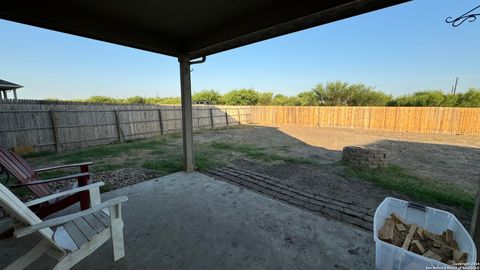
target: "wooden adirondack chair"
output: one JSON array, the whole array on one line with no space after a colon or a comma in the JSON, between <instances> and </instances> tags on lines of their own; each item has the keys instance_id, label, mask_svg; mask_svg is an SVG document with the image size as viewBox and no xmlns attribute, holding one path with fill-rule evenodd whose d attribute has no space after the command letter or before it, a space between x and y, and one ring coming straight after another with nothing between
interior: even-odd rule
<instances>
[{"instance_id":1,"label":"wooden adirondack chair","mask_svg":"<svg viewBox=\"0 0 480 270\"><path fill-rule=\"evenodd\" d=\"M40 242L31 250L11 264L5 269L23 269L39 258L42 254L46 253L59 261L53 269L69 269L93 252L111 238L113 245L114 262L124 257L123 224L121 209L121 203L129 199L125 196L118 197L101 203L99 188L104 182L99 182L89 185L51 195L24 203L19 200L8 188L0 183L0 205L10 213L14 221L14 236L21 237L33 233L38 233L41 237ZM29 206L36 205L61 196L70 195L84 191L89 192L91 208L80 212L43 221L29 209Z\"/></svg>"},{"instance_id":2,"label":"wooden adirondack chair","mask_svg":"<svg viewBox=\"0 0 480 270\"><path fill-rule=\"evenodd\" d=\"M54 192L48 185L48 183L67 180L73 180L77 179L77 183L71 183L62 190L61 191L70 189L79 186L84 186L88 184L89 180L89 170L88 166L92 164L92 162L88 162L64 165L34 170L26 161L15 153L2 148L0 148L0 167L1 167L21 182L21 184L9 186L12 187L26 186L30 190L38 197L43 197L53 194ZM36 205L31 208L41 219L51 214L61 210L75 203L80 201L82 211L89 207L89 196L87 191L85 191L80 193L46 202L41 205ZM81 172L76 174L45 180L41 180L37 173L47 171L66 168L70 167L79 167Z\"/></svg>"}]
</instances>

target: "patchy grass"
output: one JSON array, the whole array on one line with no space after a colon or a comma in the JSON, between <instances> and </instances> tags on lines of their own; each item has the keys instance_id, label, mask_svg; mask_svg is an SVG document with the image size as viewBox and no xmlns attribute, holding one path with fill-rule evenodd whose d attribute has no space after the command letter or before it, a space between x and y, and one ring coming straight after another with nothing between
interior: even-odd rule
<instances>
[{"instance_id":1,"label":"patchy grass","mask_svg":"<svg viewBox=\"0 0 480 270\"><path fill-rule=\"evenodd\" d=\"M167 159L163 159L156 161L146 161L143 165L144 168L154 170L162 174L167 174L175 172L182 170L182 162L181 158L177 156L178 157L174 157Z\"/></svg>"},{"instance_id":2,"label":"patchy grass","mask_svg":"<svg viewBox=\"0 0 480 270\"><path fill-rule=\"evenodd\" d=\"M92 171L97 172L105 172L117 170L125 167L119 164L104 164L103 162L93 167L92 166ZM128 165L128 162L124 162L123 165Z\"/></svg>"},{"instance_id":3,"label":"patchy grass","mask_svg":"<svg viewBox=\"0 0 480 270\"><path fill-rule=\"evenodd\" d=\"M391 165L385 168L374 169L364 168L357 168L346 165L345 172L347 176L353 176L373 183L379 186L407 195L419 201L428 202L434 202L463 208L467 210L473 209L474 203L474 196L460 189L453 184L443 183L426 178L416 176L397 166Z\"/></svg>"},{"instance_id":4,"label":"patchy grass","mask_svg":"<svg viewBox=\"0 0 480 270\"><path fill-rule=\"evenodd\" d=\"M167 174L182 170L182 150L180 145L171 145L173 151L166 152L162 150L150 151L151 156L148 161L143 163L142 167L156 171L162 174ZM195 165L198 170L205 170L221 166L225 164L225 156L220 153L211 147L211 143L201 143L195 145L194 153L195 157ZM173 152L177 154L172 154Z\"/></svg>"},{"instance_id":5,"label":"patchy grass","mask_svg":"<svg viewBox=\"0 0 480 270\"><path fill-rule=\"evenodd\" d=\"M25 187L17 187L11 189L13 193L20 197L26 196L27 195L31 193L29 189ZM0 177L0 183L6 186L12 185L17 183L17 182L14 176L10 176L8 180L8 182L5 174L1 174Z\"/></svg>"},{"instance_id":6,"label":"patchy grass","mask_svg":"<svg viewBox=\"0 0 480 270\"><path fill-rule=\"evenodd\" d=\"M57 164L93 161L92 172L103 172L116 170L122 168L146 168L158 172L159 176L164 175L182 170L182 147L179 133L149 139L130 141L120 144L105 145L59 153L45 152L29 154L25 157L37 168ZM345 167L345 175L362 179L374 183L379 186L407 195L418 201L439 203L456 206L469 210L473 208L474 199L472 195L461 190L453 184L447 184L425 178L418 177L399 167L393 166L375 170L369 169L353 168L337 164L333 165ZM325 166L314 158L291 157L289 145L279 145L272 148L259 147L253 144L243 143L234 140L228 141L223 139L214 141L195 141L195 163L198 170L205 170L222 166L240 158L246 158L262 163L267 163L279 161L296 164L304 164L314 166ZM47 172L39 174L43 180L77 172L78 168ZM15 189L16 194L29 192L26 188ZM108 186L104 186L103 192L112 188Z\"/></svg>"},{"instance_id":7,"label":"patchy grass","mask_svg":"<svg viewBox=\"0 0 480 270\"><path fill-rule=\"evenodd\" d=\"M44 172L38 173L39 177L44 180L54 178L81 172L80 171L78 168L76 171L70 169L68 170L61 170L61 169L59 170L46 171Z\"/></svg>"},{"instance_id":8,"label":"patchy grass","mask_svg":"<svg viewBox=\"0 0 480 270\"><path fill-rule=\"evenodd\" d=\"M107 182L108 183L106 183L102 186L100 188L100 192L102 193L110 191L114 189L112 185L111 184Z\"/></svg>"},{"instance_id":9,"label":"patchy grass","mask_svg":"<svg viewBox=\"0 0 480 270\"><path fill-rule=\"evenodd\" d=\"M14 188L11 188L11 190L15 195L19 197L23 197L28 195L32 193L28 188L24 187L18 187Z\"/></svg>"},{"instance_id":10,"label":"patchy grass","mask_svg":"<svg viewBox=\"0 0 480 270\"><path fill-rule=\"evenodd\" d=\"M220 157L211 152L212 151L204 146L196 148L195 150L194 157L195 161L195 165L198 170L205 170L213 168L219 167L225 164L224 160L221 160Z\"/></svg>"},{"instance_id":11,"label":"patchy grass","mask_svg":"<svg viewBox=\"0 0 480 270\"><path fill-rule=\"evenodd\" d=\"M40 151L38 152L34 152L26 154L24 154L20 155L24 158L29 158L40 157L44 157L49 155L53 155L56 153L52 151Z\"/></svg>"},{"instance_id":12,"label":"patchy grass","mask_svg":"<svg viewBox=\"0 0 480 270\"><path fill-rule=\"evenodd\" d=\"M240 153L251 159L253 159L267 162L278 161L282 161L289 162L297 164L302 164L317 165L317 162L315 160L307 158L293 157L285 156L269 153L266 148L260 148L253 145L247 144L243 144L228 142L212 142L211 146L215 149L223 151L231 151Z\"/></svg>"},{"instance_id":13,"label":"patchy grass","mask_svg":"<svg viewBox=\"0 0 480 270\"><path fill-rule=\"evenodd\" d=\"M60 160L67 163L73 163L80 162L88 160L92 160L94 161L105 158L119 156L124 154L128 154L133 151L140 150L157 150L162 147L166 144L168 139L165 137L158 137L153 139L149 139L132 141L128 141L124 143L115 144L99 146L61 153L46 156L46 160L56 161Z\"/></svg>"},{"instance_id":14,"label":"patchy grass","mask_svg":"<svg viewBox=\"0 0 480 270\"><path fill-rule=\"evenodd\" d=\"M182 170L182 150L180 133L174 133L159 137L141 140L127 141L123 143L104 145L58 153L49 152L33 153L26 157L31 164L35 167L90 161L94 162L90 169L93 173L112 171L123 168L145 168L157 171L161 175L167 174ZM280 147L280 152L270 149L259 147L252 144L246 144L233 141L208 141L195 143L195 163L198 170L205 170L225 165L230 161L240 158L246 158L263 162L281 161L302 164L316 165L316 160L289 156L287 146ZM45 179L57 177L67 174L78 172L77 168L42 173L41 178ZM205 131L196 131L197 134Z\"/></svg>"}]
</instances>

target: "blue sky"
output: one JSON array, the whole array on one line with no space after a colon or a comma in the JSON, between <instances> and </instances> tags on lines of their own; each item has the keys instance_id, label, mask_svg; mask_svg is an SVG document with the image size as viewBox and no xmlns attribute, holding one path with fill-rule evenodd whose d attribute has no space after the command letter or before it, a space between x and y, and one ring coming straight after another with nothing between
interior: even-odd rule
<instances>
[{"instance_id":1,"label":"blue sky","mask_svg":"<svg viewBox=\"0 0 480 270\"><path fill-rule=\"evenodd\" d=\"M223 93L235 88L253 88L257 90L292 95L313 88L316 84L334 80L342 80L354 83L364 83L396 96L424 89L437 89L450 90L456 76L460 76L458 90L463 91L471 87L480 88L480 20L454 28L443 21L449 16L458 16L478 5L480 1L460 0L419 0L407 3L232 50L209 56L206 63L193 66L192 79L193 92L205 89L214 89ZM0 42L0 78L26 86L19 91L20 98L85 98L92 95L102 95L121 97L136 95L145 96L179 96L179 82L178 63L175 58L10 22L0 19L0 36L9 38Z\"/></svg>"}]
</instances>

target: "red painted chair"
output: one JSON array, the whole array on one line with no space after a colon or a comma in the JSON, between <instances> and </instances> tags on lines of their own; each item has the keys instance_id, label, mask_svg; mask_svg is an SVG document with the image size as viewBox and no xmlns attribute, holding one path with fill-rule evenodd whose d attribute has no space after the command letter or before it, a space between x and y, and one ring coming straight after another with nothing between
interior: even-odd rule
<instances>
[{"instance_id":1,"label":"red painted chair","mask_svg":"<svg viewBox=\"0 0 480 270\"><path fill-rule=\"evenodd\" d=\"M55 192L49 187L48 183L76 179L79 187L87 185L89 181L89 166L93 162L88 162L56 166L34 170L26 161L15 153L2 148L0 148L0 165L1 169L14 176L21 184L11 185L10 188L20 187L25 186L39 198L53 194ZM43 218L51 214L61 210L77 202L80 202L81 210L89 209L90 205L89 191L82 191L82 192L54 200L35 207L31 207L31 210L35 212L38 217ZM47 171L66 168L70 168L71 167L80 167L80 173L44 180L40 179L37 173ZM62 191L75 188L75 183L68 183Z\"/></svg>"}]
</instances>

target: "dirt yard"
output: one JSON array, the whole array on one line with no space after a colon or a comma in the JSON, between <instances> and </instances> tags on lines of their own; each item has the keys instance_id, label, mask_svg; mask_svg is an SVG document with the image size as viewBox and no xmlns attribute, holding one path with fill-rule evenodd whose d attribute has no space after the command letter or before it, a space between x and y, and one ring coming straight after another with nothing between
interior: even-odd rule
<instances>
[{"instance_id":1,"label":"dirt yard","mask_svg":"<svg viewBox=\"0 0 480 270\"><path fill-rule=\"evenodd\" d=\"M340 163L342 147L350 145L367 145L387 150L391 156L391 163L398 166L412 174L431 179L437 183L453 184L472 196L476 191L477 182L480 176L480 137L439 134L396 133L364 130L285 126L277 127L243 125L235 128L199 131L194 134L196 165L200 171L228 165L274 177L289 185L307 192L345 198L358 205L373 211L385 197L390 196L411 200L409 196L395 192L346 173L346 166ZM182 138L177 134L147 140L76 150L63 153L39 154L26 159L36 168L65 163L93 160L95 164L92 169L93 179L107 182L108 189L113 189L143 181L150 177L155 177L181 170L181 151ZM452 212L468 227L472 210L436 203L427 203L432 206ZM44 179L59 175L43 175Z\"/></svg>"},{"instance_id":2,"label":"dirt yard","mask_svg":"<svg viewBox=\"0 0 480 270\"><path fill-rule=\"evenodd\" d=\"M437 134L398 133L378 131L329 128L281 126L276 127L253 126L249 128L231 129L196 135L195 140L198 143L213 141L226 141L232 143L242 143L253 144L262 149L266 149L271 153L315 160L320 164L315 166L281 161L267 163L241 158L230 160L229 163L240 168L272 176L282 180L287 184L318 194L327 194L350 199L356 204L373 210L387 195L408 200L412 200L409 196L379 187L366 181L345 175L344 166L338 162L341 158L341 152L344 146L353 145L364 145L387 150L391 156L391 163L401 167L410 173L431 179L443 183L455 184L461 189L471 194L475 194L480 176L480 138L472 136ZM426 203L428 205L454 213L468 228L471 216L471 212L459 208L436 203Z\"/></svg>"},{"instance_id":3,"label":"dirt yard","mask_svg":"<svg viewBox=\"0 0 480 270\"><path fill-rule=\"evenodd\" d=\"M476 136L441 134L429 134L407 133L362 130L344 129L288 127L280 127L279 130L310 145L340 152L344 146L353 145L365 145L387 150L391 155L391 163L401 166L418 175L457 184L469 192L476 190L480 177L480 137Z\"/></svg>"},{"instance_id":4,"label":"dirt yard","mask_svg":"<svg viewBox=\"0 0 480 270\"><path fill-rule=\"evenodd\" d=\"M298 157L313 158L321 163L328 164L341 160L341 152L344 146L360 145L373 147L386 150L391 154L390 162L395 164L417 175L440 181L456 184L464 190L472 193L476 191L478 182L480 178L480 137L476 136L441 134L400 133L379 131L330 128L287 126L270 127L260 126L252 126L252 128L235 129L197 135L195 139L200 142L204 141L223 140L245 143L252 143L260 147L264 147L274 152L292 155Z\"/></svg>"}]
</instances>

